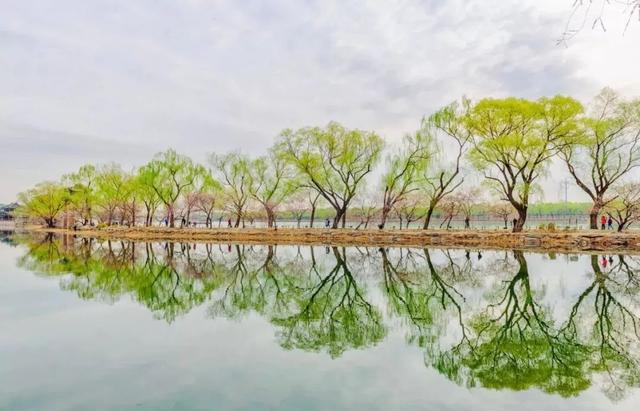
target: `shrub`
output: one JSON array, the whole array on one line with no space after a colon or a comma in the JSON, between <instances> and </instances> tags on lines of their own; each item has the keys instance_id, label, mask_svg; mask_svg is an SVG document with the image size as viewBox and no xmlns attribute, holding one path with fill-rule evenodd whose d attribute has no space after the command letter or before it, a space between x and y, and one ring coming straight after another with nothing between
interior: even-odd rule
<instances>
[{"instance_id":1,"label":"shrub","mask_svg":"<svg viewBox=\"0 0 640 411\"><path fill-rule=\"evenodd\" d=\"M547 231L554 232L556 231L556 228L555 223L551 222L547 224Z\"/></svg>"}]
</instances>

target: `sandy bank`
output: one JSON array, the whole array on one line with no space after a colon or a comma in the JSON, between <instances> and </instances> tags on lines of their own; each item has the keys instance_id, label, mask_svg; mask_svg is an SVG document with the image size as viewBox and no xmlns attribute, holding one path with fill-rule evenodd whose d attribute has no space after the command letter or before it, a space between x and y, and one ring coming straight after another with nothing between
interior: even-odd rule
<instances>
[{"instance_id":1,"label":"sandy bank","mask_svg":"<svg viewBox=\"0 0 640 411\"><path fill-rule=\"evenodd\" d=\"M312 245L420 247L424 246L538 250L553 251L631 251L640 252L640 232L619 233L610 231L589 230L548 232L544 231L528 231L516 234L505 230L420 230L416 229L400 230L308 229L268 229L264 228L222 229L146 227L129 228L125 227L112 227L101 229L83 229L78 231L35 227L28 227L31 231L64 233L87 237L149 241L160 241L164 240L198 242Z\"/></svg>"}]
</instances>

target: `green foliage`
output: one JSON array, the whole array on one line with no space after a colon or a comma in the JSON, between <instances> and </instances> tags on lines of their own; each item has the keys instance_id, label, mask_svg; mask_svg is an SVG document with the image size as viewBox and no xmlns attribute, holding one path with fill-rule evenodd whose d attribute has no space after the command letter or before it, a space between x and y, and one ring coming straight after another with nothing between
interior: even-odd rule
<instances>
[{"instance_id":1,"label":"green foliage","mask_svg":"<svg viewBox=\"0 0 640 411\"><path fill-rule=\"evenodd\" d=\"M182 194L193 188L197 183L198 179L204 178L206 171L201 165L194 164L190 158L179 154L173 150L170 149L164 152L156 154L153 160L143 167L142 173L145 177L144 181L154 190L158 197L167 209L168 213L170 226L173 227L175 218L174 209L178 200Z\"/></svg>"},{"instance_id":2,"label":"green foliage","mask_svg":"<svg viewBox=\"0 0 640 411\"><path fill-rule=\"evenodd\" d=\"M252 197L264 207L268 219L267 223L269 227L273 226L275 217L275 210L283 201L291 196L299 187L299 182L295 181L293 171L287 161L272 150L270 150L269 154L250 161L248 165L249 185L248 190Z\"/></svg>"},{"instance_id":3,"label":"green foliage","mask_svg":"<svg viewBox=\"0 0 640 411\"><path fill-rule=\"evenodd\" d=\"M470 153L470 160L477 169L485 173L486 178L505 200L509 201L519 213L518 223L514 230L522 229L526 216L530 196L534 188L534 183L545 171L550 159L574 136L578 133L578 117L583 109L579 102L569 97L556 96L551 98L542 98L536 101L515 98L495 99L482 99L470 111L465 122L473 135L473 148Z\"/></svg>"},{"instance_id":4,"label":"green foliage","mask_svg":"<svg viewBox=\"0 0 640 411\"><path fill-rule=\"evenodd\" d=\"M363 180L372 170L379 160L384 143L376 133L354 129L348 129L337 123L331 122L325 128L315 127L296 130L283 130L276 146L276 151L291 164L302 175L305 185L318 191L335 210L334 229L345 213Z\"/></svg>"},{"instance_id":5,"label":"green foliage","mask_svg":"<svg viewBox=\"0 0 640 411\"><path fill-rule=\"evenodd\" d=\"M54 227L56 219L69 203L71 200L71 196L69 190L58 183L50 182L45 182L37 185L33 188L18 195L20 206L17 210L17 214L40 219L41 219L47 227Z\"/></svg>"},{"instance_id":6,"label":"green foliage","mask_svg":"<svg viewBox=\"0 0 640 411\"><path fill-rule=\"evenodd\" d=\"M97 201L97 194L96 179L99 172L94 165L89 164L81 166L77 172L65 175L62 180L64 184L68 186L70 190L70 201L74 209L77 210L84 223L91 221L93 216L94 207Z\"/></svg>"},{"instance_id":7,"label":"green foliage","mask_svg":"<svg viewBox=\"0 0 640 411\"><path fill-rule=\"evenodd\" d=\"M250 194L249 189L251 185L250 164L251 162L249 158L239 152L231 152L224 155L211 154L210 158L210 162L215 168L224 187L224 193L227 209L236 216L235 226L238 227L246 209Z\"/></svg>"}]
</instances>

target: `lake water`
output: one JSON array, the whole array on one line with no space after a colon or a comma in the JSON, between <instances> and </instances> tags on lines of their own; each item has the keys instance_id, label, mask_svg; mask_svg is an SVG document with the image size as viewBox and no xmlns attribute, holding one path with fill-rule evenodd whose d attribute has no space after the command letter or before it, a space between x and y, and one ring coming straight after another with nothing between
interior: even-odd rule
<instances>
[{"instance_id":1,"label":"lake water","mask_svg":"<svg viewBox=\"0 0 640 411\"><path fill-rule=\"evenodd\" d=\"M164 243L139 243L3 234L0 240L0 410L513 410L637 410L640 405L640 256L560 255L497 251L258 246Z\"/></svg>"}]
</instances>

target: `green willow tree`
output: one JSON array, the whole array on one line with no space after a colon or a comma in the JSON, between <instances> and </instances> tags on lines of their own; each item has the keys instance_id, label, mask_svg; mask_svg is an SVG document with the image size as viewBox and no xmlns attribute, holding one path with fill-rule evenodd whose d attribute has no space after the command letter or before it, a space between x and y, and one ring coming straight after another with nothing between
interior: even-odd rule
<instances>
[{"instance_id":1,"label":"green willow tree","mask_svg":"<svg viewBox=\"0 0 640 411\"><path fill-rule=\"evenodd\" d=\"M267 156L263 156L253 160L249 164L248 172L249 170L250 181L248 190L252 198L259 203L264 208L267 218L267 226L271 229L275 224L277 208L297 189L298 185L293 178L293 173L291 167L285 159L277 154L274 150L270 150Z\"/></svg>"},{"instance_id":2,"label":"green willow tree","mask_svg":"<svg viewBox=\"0 0 640 411\"><path fill-rule=\"evenodd\" d=\"M249 173L249 169L250 159L239 152L231 152L224 155L211 154L209 161L218 175L219 181L223 184L226 207L235 217L234 227L239 228L241 221L244 227L244 217L250 196L249 188L251 184L251 177Z\"/></svg>"},{"instance_id":3,"label":"green willow tree","mask_svg":"<svg viewBox=\"0 0 640 411\"><path fill-rule=\"evenodd\" d=\"M18 199L20 206L18 210L19 214L40 219L49 228L55 227L57 217L65 210L71 199L69 190L60 184L52 182L42 182L31 189L19 194Z\"/></svg>"},{"instance_id":4,"label":"green willow tree","mask_svg":"<svg viewBox=\"0 0 640 411\"><path fill-rule=\"evenodd\" d=\"M471 102L464 97L460 103L454 102L442 108L422 121L422 128L426 133L436 136L442 136L441 140L443 145L447 147L446 154L450 154L450 161L443 160L433 161L423 171L423 175L421 180L422 190L428 201L427 209L422 229L428 229L434 212L443 199L454 192L465 181L461 175L463 159L468 150L471 137L471 133L464 123L466 116L469 111ZM436 152L442 154L443 149L439 146Z\"/></svg>"},{"instance_id":5,"label":"green willow tree","mask_svg":"<svg viewBox=\"0 0 640 411\"><path fill-rule=\"evenodd\" d=\"M113 224L115 221L119 221L121 225L127 217L127 204L131 200L134 193L134 186L133 177L122 170L120 166L116 164L110 164L99 168L95 179L96 191L96 202L98 206L102 211L104 221L109 225Z\"/></svg>"},{"instance_id":6,"label":"green willow tree","mask_svg":"<svg viewBox=\"0 0 640 411\"><path fill-rule=\"evenodd\" d=\"M325 128L315 127L283 131L276 145L277 152L290 162L305 180L303 184L316 190L328 202L335 212L335 216L332 228L337 228L340 222L345 226L346 214L351 202L365 178L373 169L378 162L384 145L383 139L373 132L347 128L335 122L331 122Z\"/></svg>"},{"instance_id":7,"label":"green willow tree","mask_svg":"<svg viewBox=\"0 0 640 411\"><path fill-rule=\"evenodd\" d=\"M200 190L196 193L197 197L196 202L196 209L204 214L205 220L205 226L209 228L213 227L213 216L214 212L220 204L220 198L222 194L222 186L218 181L214 179L210 171L204 176Z\"/></svg>"},{"instance_id":8,"label":"green willow tree","mask_svg":"<svg viewBox=\"0 0 640 411\"><path fill-rule=\"evenodd\" d=\"M145 210L145 218L144 225L148 227L152 225L156 213L162 202L156 191L152 186L158 170L151 167L142 167L137 170L135 177L135 189L137 198L142 202Z\"/></svg>"},{"instance_id":9,"label":"green willow tree","mask_svg":"<svg viewBox=\"0 0 640 411\"><path fill-rule=\"evenodd\" d=\"M549 161L579 133L577 123L583 108L579 102L569 97L556 96L551 98L541 98L536 101L514 98L480 100L469 112L465 122L472 135L471 161L477 169L483 172L486 179L493 184L503 199L513 206L518 216L513 228L514 233L522 230L526 221L530 198L536 181L544 173Z\"/></svg>"},{"instance_id":10,"label":"green willow tree","mask_svg":"<svg viewBox=\"0 0 640 411\"><path fill-rule=\"evenodd\" d=\"M408 196L412 192L419 190L420 186L420 177L424 172L435 154L435 146L431 135L423 131L419 131L414 134L405 136L401 147L395 152L389 155L386 160L386 170L382 177L382 184L384 188L379 229L384 229L388 217L392 210Z\"/></svg>"},{"instance_id":11,"label":"green willow tree","mask_svg":"<svg viewBox=\"0 0 640 411\"><path fill-rule=\"evenodd\" d=\"M144 166L141 172L147 176L145 180L148 185L153 189L166 209L168 222L170 227L175 227L175 210L177 202L181 195L196 184L197 179L201 178L207 172L202 166L195 164L189 157L179 154L171 149L164 152L156 154L153 160Z\"/></svg>"},{"instance_id":12,"label":"green willow tree","mask_svg":"<svg viewBox=\"0 0 640 411\"><path fill-rule=\"evenodd\" d=\"M571 175L577 184L592 200L592 206L589 212L590 229L598 229L598 217L602 209L618 196L608 194L617 183L640 165L640 99L629 101L622 99L613 90L605 88L596 97L588 117L581 120L582 132L579 138L571 138L560 153Z\"/></svg>"},{"instance_id":13,"label":"green willow tree","mask_svg":"<svg viewBox=\"0 0 640 411\"><path fill-rule=\"evenodd\" d=\"M90 164L81 166L77 172L71 173L63 176L62 182L71 189L70 201L73 207L82 220L84 226L88 224L93 220L94 207L96 206L96 180L98 173L97 168L93 165Z\"/></svg>"}]
</instances>

